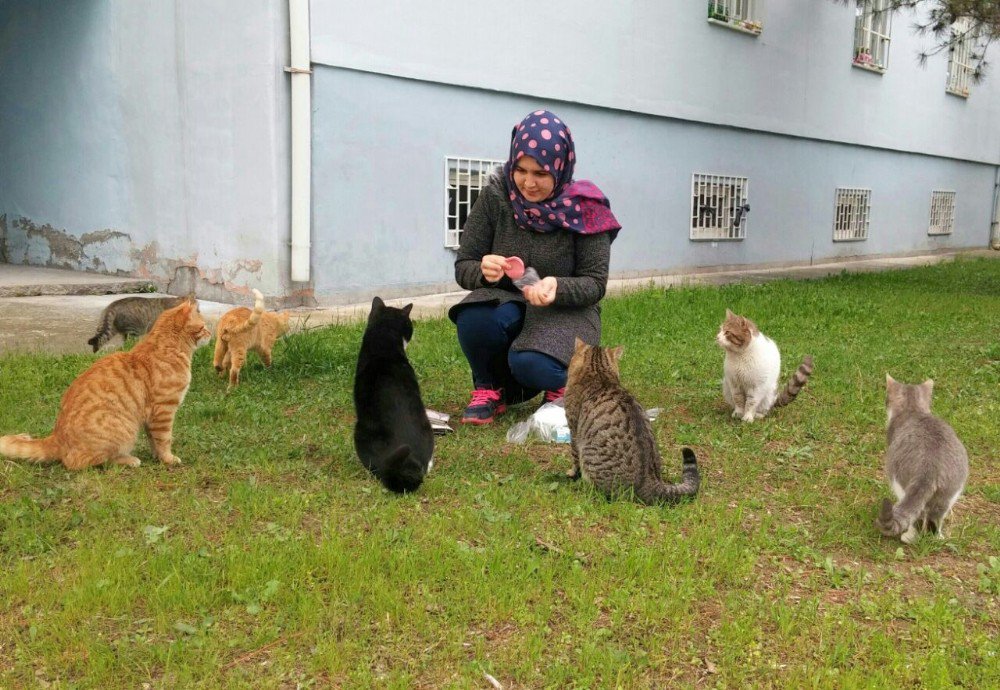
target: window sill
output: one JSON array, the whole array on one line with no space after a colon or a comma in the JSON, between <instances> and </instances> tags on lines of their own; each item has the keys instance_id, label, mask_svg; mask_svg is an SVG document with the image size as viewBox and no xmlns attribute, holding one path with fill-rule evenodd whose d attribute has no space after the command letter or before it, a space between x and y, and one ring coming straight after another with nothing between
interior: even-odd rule
<instances>
[{"instance_id":1,"label":"window sill","mask_svg":"<svg viewBox=\"0 0 1000 690\"><path fill-rule=\"evenodd\" d=\"M842 242L860 242L867 241L868 237L861 237L857 238L833 238L833 242L837 243Z\"/></svg>"},{"instance_id":2,"label":"window sill","mask_svg":"<svg viewBox=\"0 0 1000 690\"><path fill-rule=\"evenodd\" d=\"M689 236L689 241L702 243L707 242L715 243L718 242L737 242L744 241L746 237L697 237L697 238Z\"/></svg>"},{"instance_id":3,"label":"window sill","mask_svg":"<svg viewBox=\"0 0 1000 690\"><path fill-rule=\"evenodd\" d=\"M887 69L874 64L866 63L862 63L854 61L852 64L853 67L866 71L882 75L887 71Z\"/></svg>"},{"instance_id":4,"label":"window sill","mask_svg":"<svg viewBox=\"0 0 1000 690\"><path fill-rule=\"evenodd\" d=\"M742 21L727 21L716 19L710 17L706 20L711 24L712 24L730 29L739 32L754 36L759 36L762 32L762 27L758 28L753 28L745 26Z\"/></svg>"},{"instance_id":5,"label":"window sill","mask_svg":"<svg viewBox=\"0 0 1000 690\"><path fill-rule=\"evenodd\" d=\"M946 88L946 93L950 94L959 98L968 99L970 94L968 90L963 91L961 90Z\"/></svg>"},{"instance_id":6,"label":"window sill","mask_svg":"<svg viewBox=\"0 0 1000 690\"><path fill-rule=\"evenodd\" d=\"M937 232L929 231L927 236L938 237L946 237L951 235L953 231Z\"/></svg>"}]
</instances>

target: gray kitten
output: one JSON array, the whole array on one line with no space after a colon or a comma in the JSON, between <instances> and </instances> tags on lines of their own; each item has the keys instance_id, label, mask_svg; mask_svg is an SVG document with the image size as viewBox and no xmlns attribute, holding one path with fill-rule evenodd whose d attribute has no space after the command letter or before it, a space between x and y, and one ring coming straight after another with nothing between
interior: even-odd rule
<instances>
[{"instance_id":1,"label":"gray kitten","mask_svg":"<svg viewBox=\"0 0 1000 690\"><path fill-rule=\"evenodd\" d=\"M899 537L905 543L912 543L917 537L918 529L929 530L941 537L944 520L963 491L968 475L968 458L966 450L949 424L933 415L930 410L933 383L930 379L919 385L909 385L897 382L887 374L886 404L888 419L887 449L885 459L886 477L899 502L894 505L888 498L884 500L875 525L884 536Z\"/></svg>"},{"instance_id":2,"label":"gray kitten","mask_svg":"<svg viewBox=\"0 0 1000 690\"><path fill-rule=\"evenodd\" d=\"M167 297L149 298L138 296L127 297L110 303L103 311L100 317L96 334L87 341L93 348L95 353L116 334L122 335L123 339L129 336L137 337L147 333L160 315L166 310L177 306L194 296L186 297Z\"/></svg>"},{"instance_id":3,"label":"gray kitten","mask_svg":"<svg viewBox=\"0 0 1000 690\"><path fill-rule=\"evenodd\" d=\"M577 337L574 354L569 366L565 398L565 408L571 435L571 450L574 467L568 475L575 480L582 475L606 495L611 496L632 490L637 498L646 504L675 502L686 496L694 496L699 489L700 477L695 455L690 448L683 448L683 480L675 485L666 483L661 479L662 463L655 437L643 409L636 400L620 383L618 364L622 351L622 347L612 348L591 347Z\"/></svg>"}]
</instances>

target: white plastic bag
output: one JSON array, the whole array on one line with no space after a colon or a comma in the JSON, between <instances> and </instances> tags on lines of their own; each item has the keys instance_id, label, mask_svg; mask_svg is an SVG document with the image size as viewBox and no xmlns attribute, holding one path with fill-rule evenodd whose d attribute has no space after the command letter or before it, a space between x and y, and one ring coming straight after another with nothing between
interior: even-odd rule
<instances>
[{"instance_id":1,"label":"white plastic bag","mask_svg":"<svg viewBox=\"0 0 1000 690\"><path fill-rule=\"evenodd\" d=\"M542 441L560 443L568 443L572 440L566 417L563 398L556 401L543 404L530 418L514 425L509 429L506 437L508 442L520 444L527 441L529 436L534 435ZM661 411L660 407L645 410L646 418L651 422L655 421Z\"/></svg>"},{"instance_id":2,"label":"white plastic bag","mask_svg":"<svg viewBox=\"0 0 1000 690\"><path fill-rule=\"evenodd\" d=\"M527 267L524 272L523 276L513 281L513 284L521 290L528 286L533 285L540 281L540 277L536 270L532 267Z\"/></svg>"},{"instance_id":3,"label":"white plastic bag","mask_svg":"<svg viewBox=\"0 0 1000 690\"><path fill-rule=\"evenodd\" d=\"M507 441L513 443L524 443L532 433L541 440L548 442L563 443L570 443L570 431L567 422L563 400L562 399L544 404L529 418L512 426L507 433Z\"/></svg>"}]
</instances>

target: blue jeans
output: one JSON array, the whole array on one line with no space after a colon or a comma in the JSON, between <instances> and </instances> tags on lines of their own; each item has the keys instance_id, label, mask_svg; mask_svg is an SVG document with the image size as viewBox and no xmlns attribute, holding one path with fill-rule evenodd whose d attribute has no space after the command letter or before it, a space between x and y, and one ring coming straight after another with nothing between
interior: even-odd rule
<instances>
[{"instance_id":1,"label":"blue jeans","mask_svg":"<svg viewBox=\"0 0 1000 690\"><path fill-rule=\"evenodd\" d=\"M525 306L517 302L508 302L500 306L490 303L472 304L464 306L458 313L456 320L459 343L470 365L475 388L495 389L504 387L506 380L511 377L523 388L536 391L547 390L557 390L565 386L568 370L559 360L537 351L513 351L509 347L520 332L523 325Z\"/></svg>"}]
</instances>

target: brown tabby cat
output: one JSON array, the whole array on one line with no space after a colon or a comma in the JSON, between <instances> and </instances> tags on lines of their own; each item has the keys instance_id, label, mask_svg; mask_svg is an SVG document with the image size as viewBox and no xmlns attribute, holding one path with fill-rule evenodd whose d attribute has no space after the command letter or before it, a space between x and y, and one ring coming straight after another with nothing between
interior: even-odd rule
<instances>
[{"instance_id":1,"label":"brown tabby cat","mask_svg":"<svg viewBox=\"0 0 1000 690\"><path fill-rule=\"evenodd\" d=\"M107 462L134 467L140 466L140 460L132 455L139 427L145 428L157 457L166 465L177 465L182 462L171 452L173 420L190 384L192 354L197 347L208 342L211 336L195 302L189 301L164 312L156 321L149 335L129 352L118 352L101 358L74 380L63 396L53 433L45 439L33 439L27 434L0 436L0 454L39 462L61 460L67 469L78 470Z\"/></svg>"},{"instance_id":2,"label":"brown tabby cat","mask_svg":"<svg viewBox=\"0 0 1000 690\"><path fill-rule=\"evenodd\" d=\"M249 351L256 351L266 366L270 366L272 362L271 350L277 339L289 331L290 312L264 312L264 297L258 290L254 289L255 305L253 311L245 307L237 307L225 313L220 320L217 329L217 337L213 363L216 371L223 375L228 369L230 390L239 383L239 374Z\"/></svg>"},{"instance_id":3,"label":"brown tabby cat","mask_svg":"<svg viewBox=\"0 0 1000 690\"><path fill-rule=\"evenodd\" d=\"M683 448L683 480L676 484L666 484L661 477L662 462L653 432L642 408L636 400L620 383L618 364L622 351L622 347L612 348L591 347L577 337L574 354L569 365L565 399L566 414L571 433L571 450L574 466L568 476L575 479L582 475L608 496L632 490L640 501L647 504L676 502L685 496L694 496L698 491L700 479L695 453L689 448Z\"/></svg>"}]
</instances>

